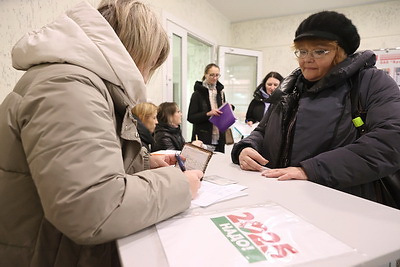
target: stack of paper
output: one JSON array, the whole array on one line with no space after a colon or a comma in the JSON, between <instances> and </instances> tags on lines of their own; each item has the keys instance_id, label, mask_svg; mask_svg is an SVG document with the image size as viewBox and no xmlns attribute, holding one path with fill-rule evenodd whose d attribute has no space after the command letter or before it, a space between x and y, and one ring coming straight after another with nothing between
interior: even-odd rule
<instances>
[{"instance_id":1,"label":"stack of paper","mask_svg":"<svg viewBox=\"0 0 400 267\"><path fill-rule=\"evenodd\" d=\"M201 189L200 187L197 197L192 201L192 206L206 207L212 204L229 199L236 197L247 195L247 193L241 191L248 187L242 185L234 184L221 185L206 181L202 181Z\"/></svg>"}]
</instances>

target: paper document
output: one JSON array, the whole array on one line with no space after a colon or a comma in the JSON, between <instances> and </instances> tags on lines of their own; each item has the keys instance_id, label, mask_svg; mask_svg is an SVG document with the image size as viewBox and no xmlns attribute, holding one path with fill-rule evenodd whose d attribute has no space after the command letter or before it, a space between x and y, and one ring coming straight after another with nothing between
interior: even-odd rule
<instances>
[{"instance_id":1,"label":"paper document","mask_svg":"<svg viewBox=\"0 0 400 267\"><path fill-rule=\"evenodd\" d=\"M251 126L250 126L246 123L238 121L237 121L233 124L233 128L242 136L245 137L249 136L254 129L258 126L259 122L255 123Z\"/></svg>"},{"instance_id":2,"label":"paper document","mask_svg":"<svg viewBox=\"0 0 400 267\"><path fill-rule=\"evenodd\" d=\"M218 175L209 175L204 177L204 180L215 184L220 185L236 184L237 182L231 179L226 178Z\"/></svg>"},{"instance_id":3,"label":"paper document","mask_svg":"<svg viewBox=\"0 0 400 267\"><path fill-rule=\"evenodd\" d=\"M217 202L224 200L231 195L235 194L247 188L246 186L236 184L220 185L206 181L203 181L199 190L196 198L192 200L192 204L200 206L205 207ZM237 195L236 197L241 195Z\"/></svg>"}]
</instances>

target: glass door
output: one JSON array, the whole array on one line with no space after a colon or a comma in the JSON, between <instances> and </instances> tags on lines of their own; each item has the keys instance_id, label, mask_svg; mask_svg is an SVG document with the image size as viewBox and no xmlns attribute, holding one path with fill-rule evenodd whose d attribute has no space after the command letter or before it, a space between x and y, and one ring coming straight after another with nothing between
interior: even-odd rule
<instances>
[{"instance_id":1,"label":"glass door","mask_svg":"<svg viewBox=\"0 0 400 267\"><path fill-rule=\"evenodd\" d=\"M219 47L219 65L221 69L221 74L220 82L224 85L225 89L224 89L227 101L235 106L235 115L239 121L244 122L247 109L253 97L253 92L262 79L262 52L260 51L251 50L227 47Z\"/></svg>"},{"instance_id":2,"label":"glass door","mask_svg":"<svg viewBox=\"0 0 400 267\"><path fill-rule=\"evenodd\" d=\"M167 87L164 93L163 101L173 102L177 103L183 114L181 127L184 138L187 140L186 136L185 136L187 124L185 119L186 113L186 103L187 93L186 89L187 65L187 35L186 31L172 22L168 21L167 26L171 49L169 57L167 61Z\"/></svg>"},{"instance_id":3,"label":"glass door","mask_svg":"<svg viewBox=\"0 0 400 267\"><path fill-rule=\"evenodd\" d=\"M195 81L201 80L206 65L211 62L213 53L213 45L194 36L187 30L179 26L171 21L167 20L167 26L171 47L171 52L167 62L167 86L163 96L164 101L172 101L177 103L183 114L181 127L183 135L186 141L190 141L192 130L192 124L187 121L187 115L191 94L192 96Z\"/></svg>"}]
</instances>

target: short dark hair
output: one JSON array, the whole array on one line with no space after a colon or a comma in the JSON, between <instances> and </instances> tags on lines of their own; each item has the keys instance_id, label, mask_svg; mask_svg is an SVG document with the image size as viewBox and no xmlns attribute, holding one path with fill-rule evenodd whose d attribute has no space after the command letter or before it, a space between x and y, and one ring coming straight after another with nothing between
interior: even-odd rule
<instances>
[{"instance_id":1,"label":"short dark hair","mask_svg":"<svg viewBox=\"0 0 400 267\"><path fill-rule=\"evenodd\" d=\"M174 102L163 102L158 106L157 115L157 119L159 123L170 124L170 119L178 109L178 105Z\"/></svg>"}]
</instances>

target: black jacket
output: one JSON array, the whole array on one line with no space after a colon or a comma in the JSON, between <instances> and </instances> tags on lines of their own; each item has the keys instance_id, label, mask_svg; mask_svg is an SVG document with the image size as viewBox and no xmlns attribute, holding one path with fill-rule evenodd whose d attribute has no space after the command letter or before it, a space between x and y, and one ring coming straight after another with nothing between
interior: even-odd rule
<instances>
[{"instance_id":1,"label":"black jacket","mask_svg":"<svg viewBox=\"0 0 400 267\"><path fill-rule=\"evenodd\" d=\"M296 70L281 83L281 90L275 90L271 97L271 105L260 124L250 136L240 141L232 150L232 159L234 163L238 163L239 154L244 147L252 147L261 153L270 162L266 165L271 168L293 166L299 166L303 167L310 181L334 188L372 200L376 200L374 181L393 173L400 168L400 100L400 91L394 80L382 71L374 68L376 57L372 51L366 51L351 56L336 66L321 80L313 84L306 83L300 70ZM367 112L366 124L367 133L357 139L357 131L352 123L350 93L353 77L361 72L360 79L368 72L373 72L368 88L360 88L360 98L364 101Z\"/></svg>"},{"instance_id":2,"label":"black jacket","mask_svg":"<svg viewBox=\"0 0 400 267\"><path fill-rule=\"evenodd\" d=\"M254 92L253 97L254 97L250 103L246 113L246 123L247 121L251 121L254 123L261 121L264 115L265 106L266 105L264 104L269 102L269 98L264 97L260 90L264 90L262 89L258 89Z\"/></svg>"},{"instance_id":3,"label":"black jacket","mask_svg":"<svg viewBox=\"0 0 400 267\"><path fill-rule=\"evenodd\" d=\"M200 140L205 144L211 145L212 140L212 132L213 124L209 120L210 116L207 116L206 113L211 110L211 105L209 99L209 89L203 86L202 81L196 81L194 87L194 91L191 97L188 113L187 120L193 124L193 127L191 141L196 140L196 134ZM219 108L225 101L225 96L223 90L224 86L218 81L216 86L217 92L217 103ZM225 140L225 133L220 133L218 145L215 151L224 152Z\"/></svg>"},{"instance_id":4,"label":"black jacket","mask_svg":"<svg viewBox=\"0 0 400 267\"><path fill-rule=\"evenodd\" d=\"M161 150L182 150L183 147L185 143L180 127L175 128L167 124L161 123L159 123L156 125L154 137L155 141L154 151Z\"/></svg>"},{"instance_id":5,"label":"black jacket","mask_svg":"<svg viewBox=\"0 0 400 267\"><path fill-rule=\"evenodd\" d=\"M133 115L133 116L137 121L137 130L139 134L139 136L141 140L142 146L146 148L148 152L153 152L154 150L154 139L152 134L137 116Z\"/></svg>"}]
</instances>

